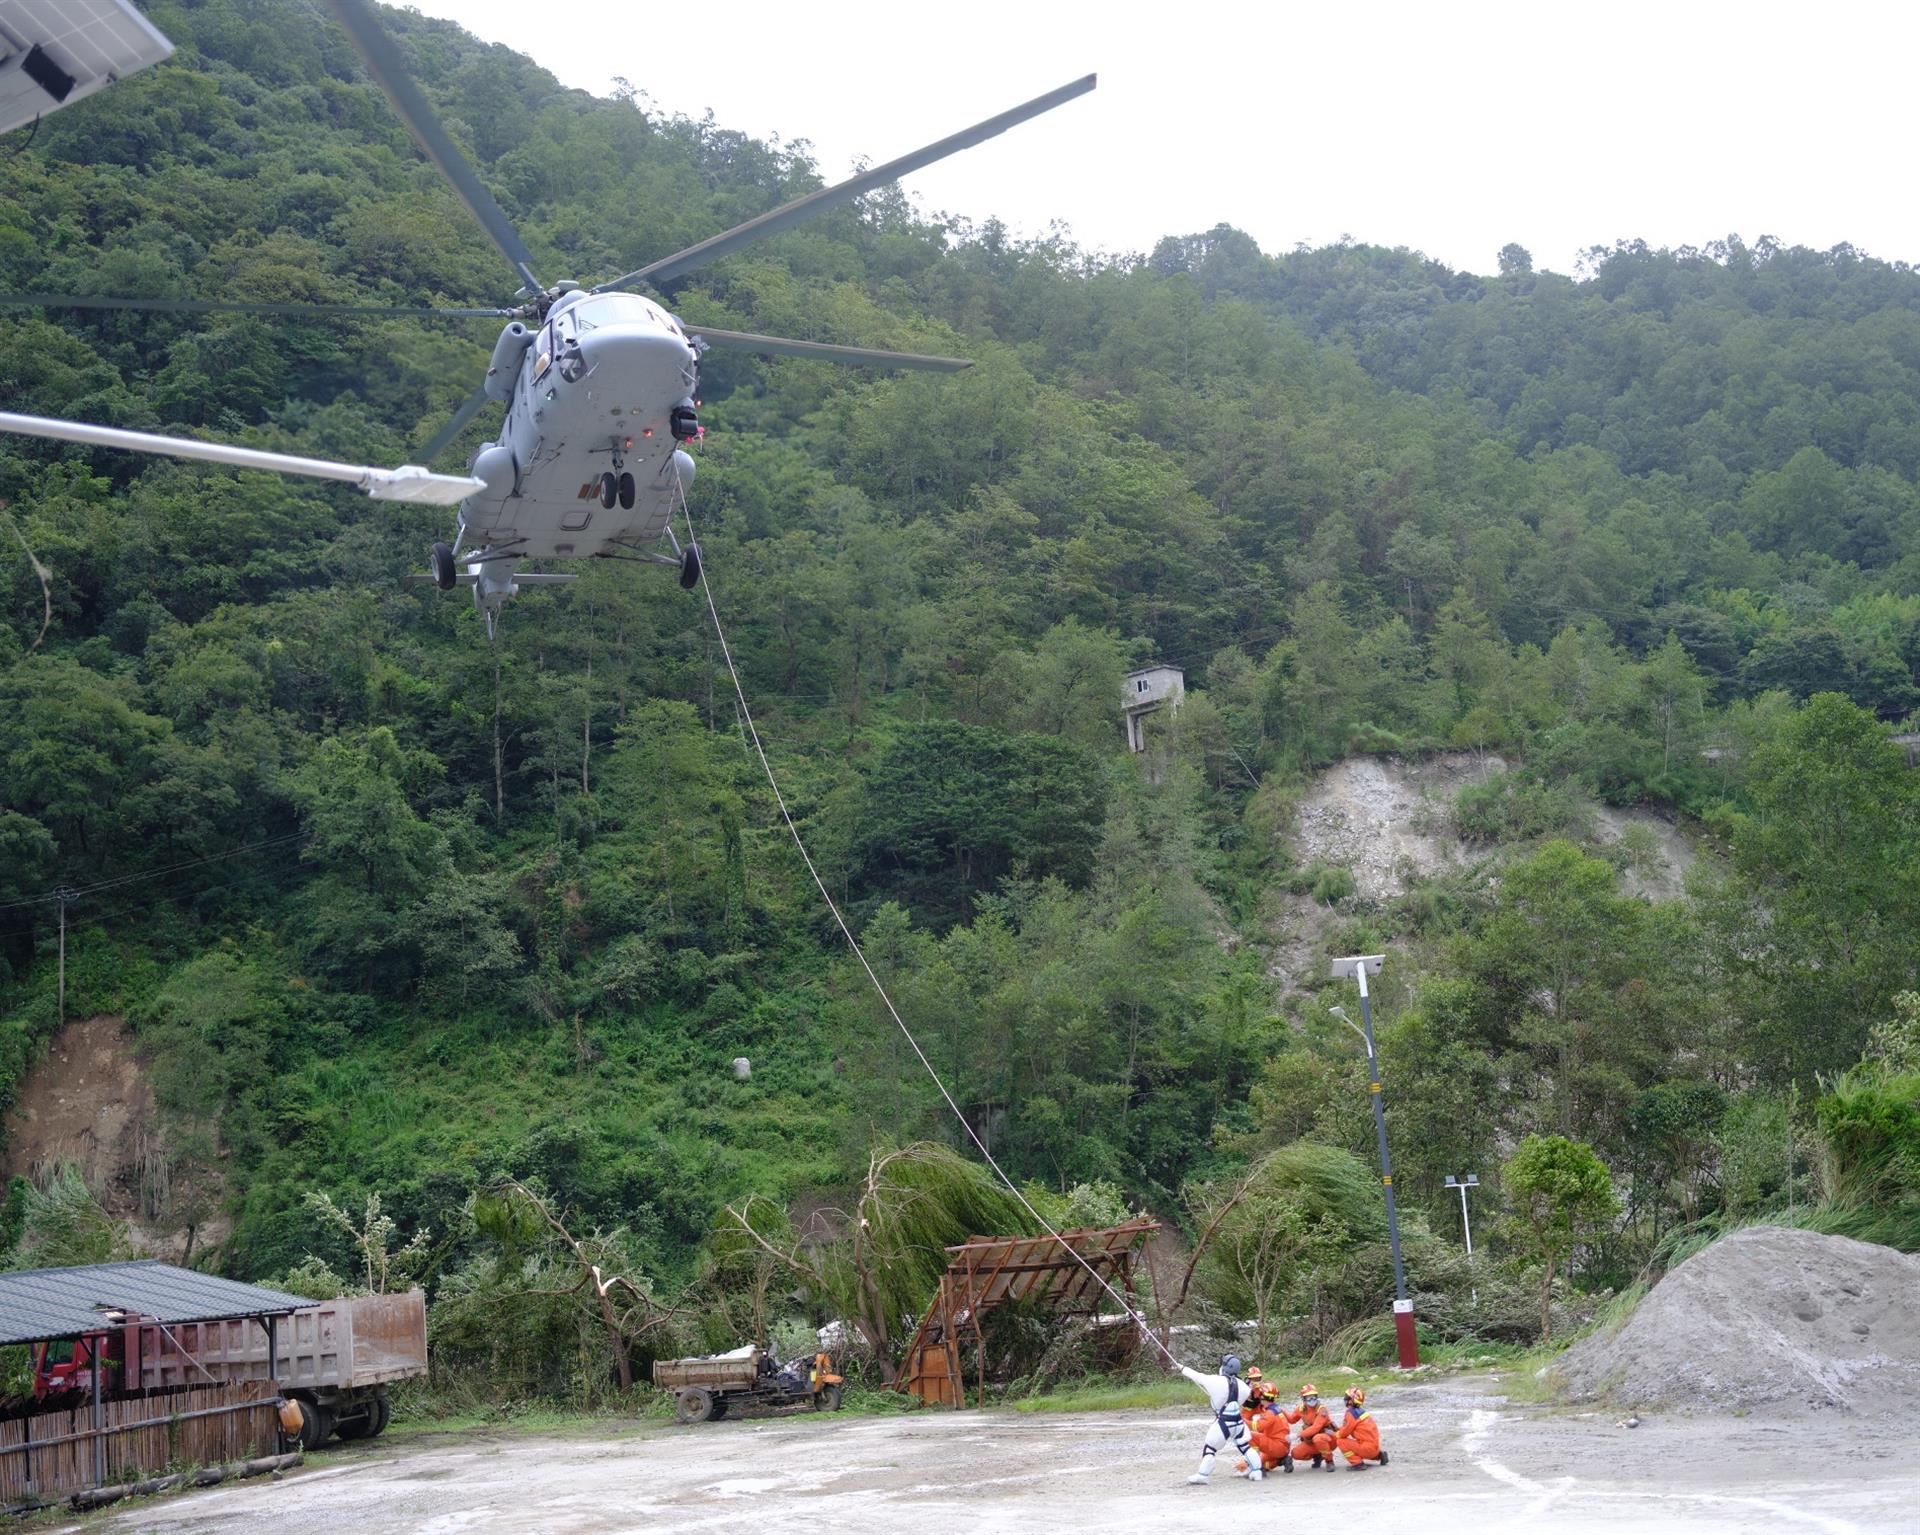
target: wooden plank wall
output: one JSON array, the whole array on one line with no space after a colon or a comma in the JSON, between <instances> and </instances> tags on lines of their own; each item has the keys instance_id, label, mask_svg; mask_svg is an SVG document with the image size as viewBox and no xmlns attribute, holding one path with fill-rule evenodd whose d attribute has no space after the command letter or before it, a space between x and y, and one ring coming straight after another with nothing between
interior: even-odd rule
<instances>
[{"instance_id":1,"label":"wooden plank wall","mask_svg":"<svg viewBox=\"0 0 1920 1535\"><path fill-rule=\"evenodd\" d=\"M104 1480L96 1479L92 1404L85 1402L67 1409L0 1421L0 1505L57 1497L86 1488L141 1479L184 1466L208 1466L274 1453L278 1447L277 1388L267 1381L246 1381L150 1393L101 1403Z\"/></svg>"}]
</instances>

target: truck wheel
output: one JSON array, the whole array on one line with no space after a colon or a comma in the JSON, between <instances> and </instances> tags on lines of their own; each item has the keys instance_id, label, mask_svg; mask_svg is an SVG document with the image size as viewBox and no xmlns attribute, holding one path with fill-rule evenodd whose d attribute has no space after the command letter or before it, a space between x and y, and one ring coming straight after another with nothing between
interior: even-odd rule
<instances>
[{"instance_id":1,"label":"truck wheel","mask_svg":"<svg viewBox=\"0 0 1920 1535\"><path fill-rule=\"evenodd\" d=\"M812 1399L813 1408L817 1411L838 1411L841 1406L842 1391L840 1384L829 1384L815 1393Z\"/></svg>"},{"instance_id":2,"label":"truck wheel","mask_svg":"<svg viewBox=\"0 0 1920 1535\"><path fill-rule=\"evenodd\" d=\"M304 1451L313 1451L319 1449L333 1432L334 1420L332 1411L309 1401L301 1400L303 1422L298 1441Z\"/></svg>"},{"instance_id":3,"label":"truck wheel","mask_svg":"<svg viewBox=\"0 0 1920 1535\"><path fill-rule=\"evenodd\" d=\"M718 1421L725 1417L729 1407L729 1403L725 1397L718 1397L714 1400L708 1421Z\"/></svg>"},{"instance_id":4,"label":"truck wheel","mask_svg":"<svg viewBox=\"0 0 1920 1535\"><path fill-rule=\"evenodd\" d=\"M690 1424L706 1421L714 1415L714 1400L711 1393L704 1388L688 1387L681 1390L676 1399L675 1407L676 1417L681 1423Z\"/></svg>"},{"instance_id":5,"label":"truck wheel","mask_svg":"<svg viewBox=\"0 0 1920 1535\"><path fill-rule=\"evenodd\" d=\"M389 1398L383 1394L377 1398L374 1405L377 1410L377 1421L371 1432L370 1437L377 1436L385 1431L391 1419L391 1403Z\"/></svg>"},{"instance_id":6,"label":"truck wheel","mask_svg":"<svg viewBox=\"0 0 1920 1535\"><path fill-rule=\"evenodd\" d=\"M357 1441L370 1438L379 1433L385 1422L382 1411L385 1406L384 1398L367 1398L349 1414L341 1416L335 1424L335 1433L342 1441Z\"/></svg>"}]
</instances>

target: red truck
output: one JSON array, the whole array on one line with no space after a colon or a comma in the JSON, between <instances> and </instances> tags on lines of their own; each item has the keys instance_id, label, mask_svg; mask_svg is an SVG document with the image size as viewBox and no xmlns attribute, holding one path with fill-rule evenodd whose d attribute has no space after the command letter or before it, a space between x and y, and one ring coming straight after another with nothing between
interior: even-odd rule
<instances>
[{"instance_id":1,"label":"red truck","mask_svg":"<svg viewBox=\"0 0 1920 1535\"><path fill-rule=\"evenodd\" d=\"M415 1292L342 1298L299 1310L276 1320L276 1377L285 1396L302 1404L301 1444L313 1450L334 1434L348 1440L372 1437L385 1429L389 1418L388 1388L393 1382L426 1374L425 1295ZM94 1356L100 1359L102 1392L110 1395L203 1382L269 1378L266 1331L255 1319L166 1324L131 1316L116 1325L73 1338L35 1344L31 1350L36 1400L90 1393Z\"/></svg>"}]
</instances>

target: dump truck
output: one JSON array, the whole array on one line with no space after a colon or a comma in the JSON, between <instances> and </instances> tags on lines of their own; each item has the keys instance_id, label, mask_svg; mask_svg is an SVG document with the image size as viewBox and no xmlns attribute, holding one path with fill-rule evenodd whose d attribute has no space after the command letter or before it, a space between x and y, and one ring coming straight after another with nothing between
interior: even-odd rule
<instances>
[{"instance_id":1,"label":"dump truck","mask_svg":"<svg viewBox=\"0 0 1920 1535\"><path fill-rule=\"evenodd\" d=\"M654 1362L653 1379L655 1386L675 1393L675 1418L686 1424L722 1419L733 1406L791 1407L808 1404L816 1410L838 1410L841 1404L843 1378L835 1371L829 1353L800 1356L782 1367L771 1353L751 1344L724 1354Z\"/></svg>"},{"instance_id":2,"label":"dump truck","mask_svg":"<svg viewBox=\"0 0 1920 1535\"><path fill-rule=\"evenodd\" d=\"M414 1292L341 1298L298 1310L276 1320L276 1377L283 1396L302 1404L301 1445L315 1449L333 1435L350 1441L380 1434L389 1420L388 1388L393 1382L424 1375L427 1363L424 1293ZM120 1324L78 1337L34 1344L32 1357L35 1398L52 1399L88 1391L96 1352L105 1394L120 1395L158 1388L269 1377L267 1332L257 1318L170 1324L128 1315Z\"/></svg>"}]
</instances>

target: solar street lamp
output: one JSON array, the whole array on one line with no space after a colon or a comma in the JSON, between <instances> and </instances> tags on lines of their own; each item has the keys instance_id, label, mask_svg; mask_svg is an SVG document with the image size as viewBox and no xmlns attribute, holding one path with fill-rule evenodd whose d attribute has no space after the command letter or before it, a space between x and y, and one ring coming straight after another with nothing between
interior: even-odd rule
<instances>
[{"instance_id":1,"label":"solar street lamp","mask_svg":"<svg viewBox=\"0 0 1920 1535\"><path fill-rule=\"evenodd\" d=\"M1358 983L1364 1025L1358 1029L1367 1048L1370 1095L1372 1099L1395 1282L1393 1312L1399 1363L1402 1368L1414 1368L1419 1362L1412 1300L1408 1297L1397 1222L1397 1215L1385 1123L1382 1084L1372 1029L1368 977L1380 973L1384 955L1364 955L1333 959L1331 969L1335 978L1353 977ZM1351 1028L1355 1026L1342 1009L1336 1008L1332 1012Z\"/></svg>"}]
</instances>

